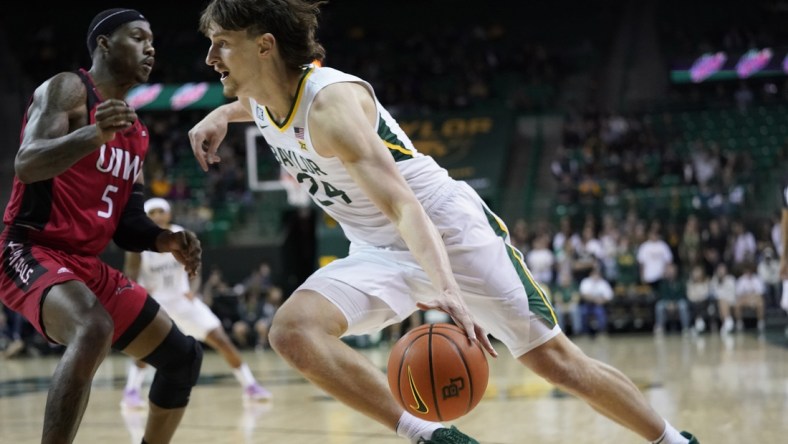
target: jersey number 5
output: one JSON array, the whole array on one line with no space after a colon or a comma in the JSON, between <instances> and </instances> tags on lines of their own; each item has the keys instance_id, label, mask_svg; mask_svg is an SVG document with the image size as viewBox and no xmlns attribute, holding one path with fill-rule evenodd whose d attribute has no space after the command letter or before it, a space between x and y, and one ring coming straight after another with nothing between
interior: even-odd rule
<instances>
[{"instance_id":1,"label":"jersey number 5","mask_svg":"<svg viewBox=\"0 0 788 444\"><path fill-rule=\"evenodd\" d=\"M102 210L97 212L98 216L103 218L108 219L112 216L114 206L114 202L110 196L110 193L115 193L120 189L113 185L108 185L103 194L101 200L106 203L107 207L106 211Z\"/></svg>"}]
</instances>

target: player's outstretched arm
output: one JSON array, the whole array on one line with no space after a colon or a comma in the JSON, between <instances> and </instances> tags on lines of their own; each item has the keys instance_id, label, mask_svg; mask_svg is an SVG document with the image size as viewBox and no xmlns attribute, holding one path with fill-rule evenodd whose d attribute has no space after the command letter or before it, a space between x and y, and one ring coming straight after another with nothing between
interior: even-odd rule
<instances>
[{"instance_id":1,"label":"player's outstretched arm","mask_svg":"<svg viewBox=\"0 0 788 444\"><path fill-rule=\"evenodd\" d=\"M203 170L208 172L208 165L220 162L217 151L227 132L228 124L232 122L249 122L253 120L248 99L239 97L236 101L220 106L209 113L188 132L190 143L195 157Z\"/></svg>"},{"instance_id":2,"label":"player's outstretched arm","mask_svg":"<svg viewBox=\"0 0 788 444\"><path fill-rule=\"evenodd\" d=\"M190 276L194 276L201 265L201 248L199 240L193 232L187 230L176 232L159 227L144 211L144 176L140 173L135 183L131 194L121 216L113 238L116 244L125 250L136 253L147 250L158 252L171 252L178 261L182 263Z\"/></svg>"},{"instance_id":3,"label":"player's outstretched arm","mask_svg":"<svg viewBox=\"0 0 788 444\"><path fill-rule=\"evenodd\" d=\"M421 309L438 309L448 313L467 334L470 340L478 340L494 356L498 356L483 330L474 322L454 277L444 244L438 231L398 169L392 157L374 129L377 117L376 104L367 90L360 85L349 83L340 83L327 86L316 97L309 115L309 125L314 146L322 155L333 155L340 159L356 183L370 199L393 223L415 257L423 267L441 296L428 304L420 304Z\"/></svg>"}]
</instances>

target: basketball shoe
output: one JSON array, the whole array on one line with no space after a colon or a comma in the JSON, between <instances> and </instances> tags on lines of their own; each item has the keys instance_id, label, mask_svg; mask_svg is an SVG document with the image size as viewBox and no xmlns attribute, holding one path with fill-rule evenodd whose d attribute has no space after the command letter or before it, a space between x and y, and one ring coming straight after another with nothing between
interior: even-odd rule
<instances>
[{"instance_id":1,"label":"basketball shoe","mask_svg":"<svg viewBox=\"0 0 788 444\"><path fill-rule=\"evenodd\" d=\"M682 431L680 434L684 437L689 439L689 444L699 444L699 442L697 438L696 438L691 434L685 431Z\"/></svg>"},{"instance_id":2,"label":"basketball shoe","mask_svg":"<svg viewBox=\"0 0 788 444\"><path fill-rule=\"evenodd\" d=\"M252 383L244 389L243 396L244 401L249 402L261 402L268 401L272 399L272 393L257 383Z\"/></svg>"},{"instance_id":3,"label":"basketball shoe","mask_svg":"<svg viewBox=\"0 0 788 444\"><path fill-rule=\"evenodd\" d=\"M433 432L432 438L429 440L420 440L418 444L480 444L476 440L460 432L455 426L451 426L451 428L441 428Z\"/></svg>"},{"instance_id":4,"label":"basketball shoe","mask_svg":"<svg viewBox=\"0 0 788 444\"><path fill-rule=\"evenodd\" d=\"M135 410L144 409L147 404L145 400L142 397L139 391L135 389L131 389L129 390L124 390L123 397L121 401L121 407L128 409Z\"/></svg>"}]
</instances>

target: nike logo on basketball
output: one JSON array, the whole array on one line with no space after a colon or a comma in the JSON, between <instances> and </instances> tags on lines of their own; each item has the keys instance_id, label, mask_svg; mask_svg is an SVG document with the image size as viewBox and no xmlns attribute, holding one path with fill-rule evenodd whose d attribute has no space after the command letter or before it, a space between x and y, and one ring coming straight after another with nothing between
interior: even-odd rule
<instances>
[{"instance_id":1,"label":"nike logo on basketball","mask_svg":"<svg viewBox=\"0 0 788 444\"><path fill-rule=\"evenodd\" d=\"M408 377L409 383L412 393L417 405L416 406L410 405L409 407L415 410L420 413L425 414L429 412L429 408L424 402L421 396L416 387L412 374L410 366L408 366Z\"/></svg>"}]
</instances>

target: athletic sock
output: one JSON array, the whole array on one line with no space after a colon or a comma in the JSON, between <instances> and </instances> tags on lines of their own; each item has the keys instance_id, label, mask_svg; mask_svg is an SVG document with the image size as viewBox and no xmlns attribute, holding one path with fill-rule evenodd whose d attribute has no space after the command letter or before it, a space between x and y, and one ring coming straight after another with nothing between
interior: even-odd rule
<instances>
[{"instance_id":1,"label":"athletic sock","mask_svg":"<svg viewBox=\"0 0 788 444\"><path fill-rule=\"evenodd\" d=\"M444 427L441 423L429 422L418 418L404 411L396 426L396 432L398 436L404 437L408 438L411 442L415 443L422 439L427 440L431 439L433 432Z\"/></svg>"},{"instance_id":2,"label":"athletic sock","mask_svg":"<svg viewBox=\"0 0 788 444\"><path fill-rule=\"evenodd\" d=\"M129 368L126 386L125 387L125 391L134 390L141 391L142 386L145 379L148 367L141 368L137 367L133 362Z\"/></svg>"},{"instance_id":3,"label":"athletic sock","mask_svg":"<svg viewBox=\"0 0 788 444\"><path fill-rule=\"evenodd\" d=\"M665 419L665 428L660 438L652 442L652 444L688 444L689 440L681 435L679 431L676 429L669 423Z\"/></svg>"},{"instance_id":4,"label":"athletic sock","mask_svg":"<svg viewBox=\"0 0 788 444\"><path fill-rule=\"evenodd\" d=\"M235 377L241 385L245 388L257 382L251 371L246 363L242 363L238 368L234 368L232 371Z\"/></svg>"}]
</instances>

